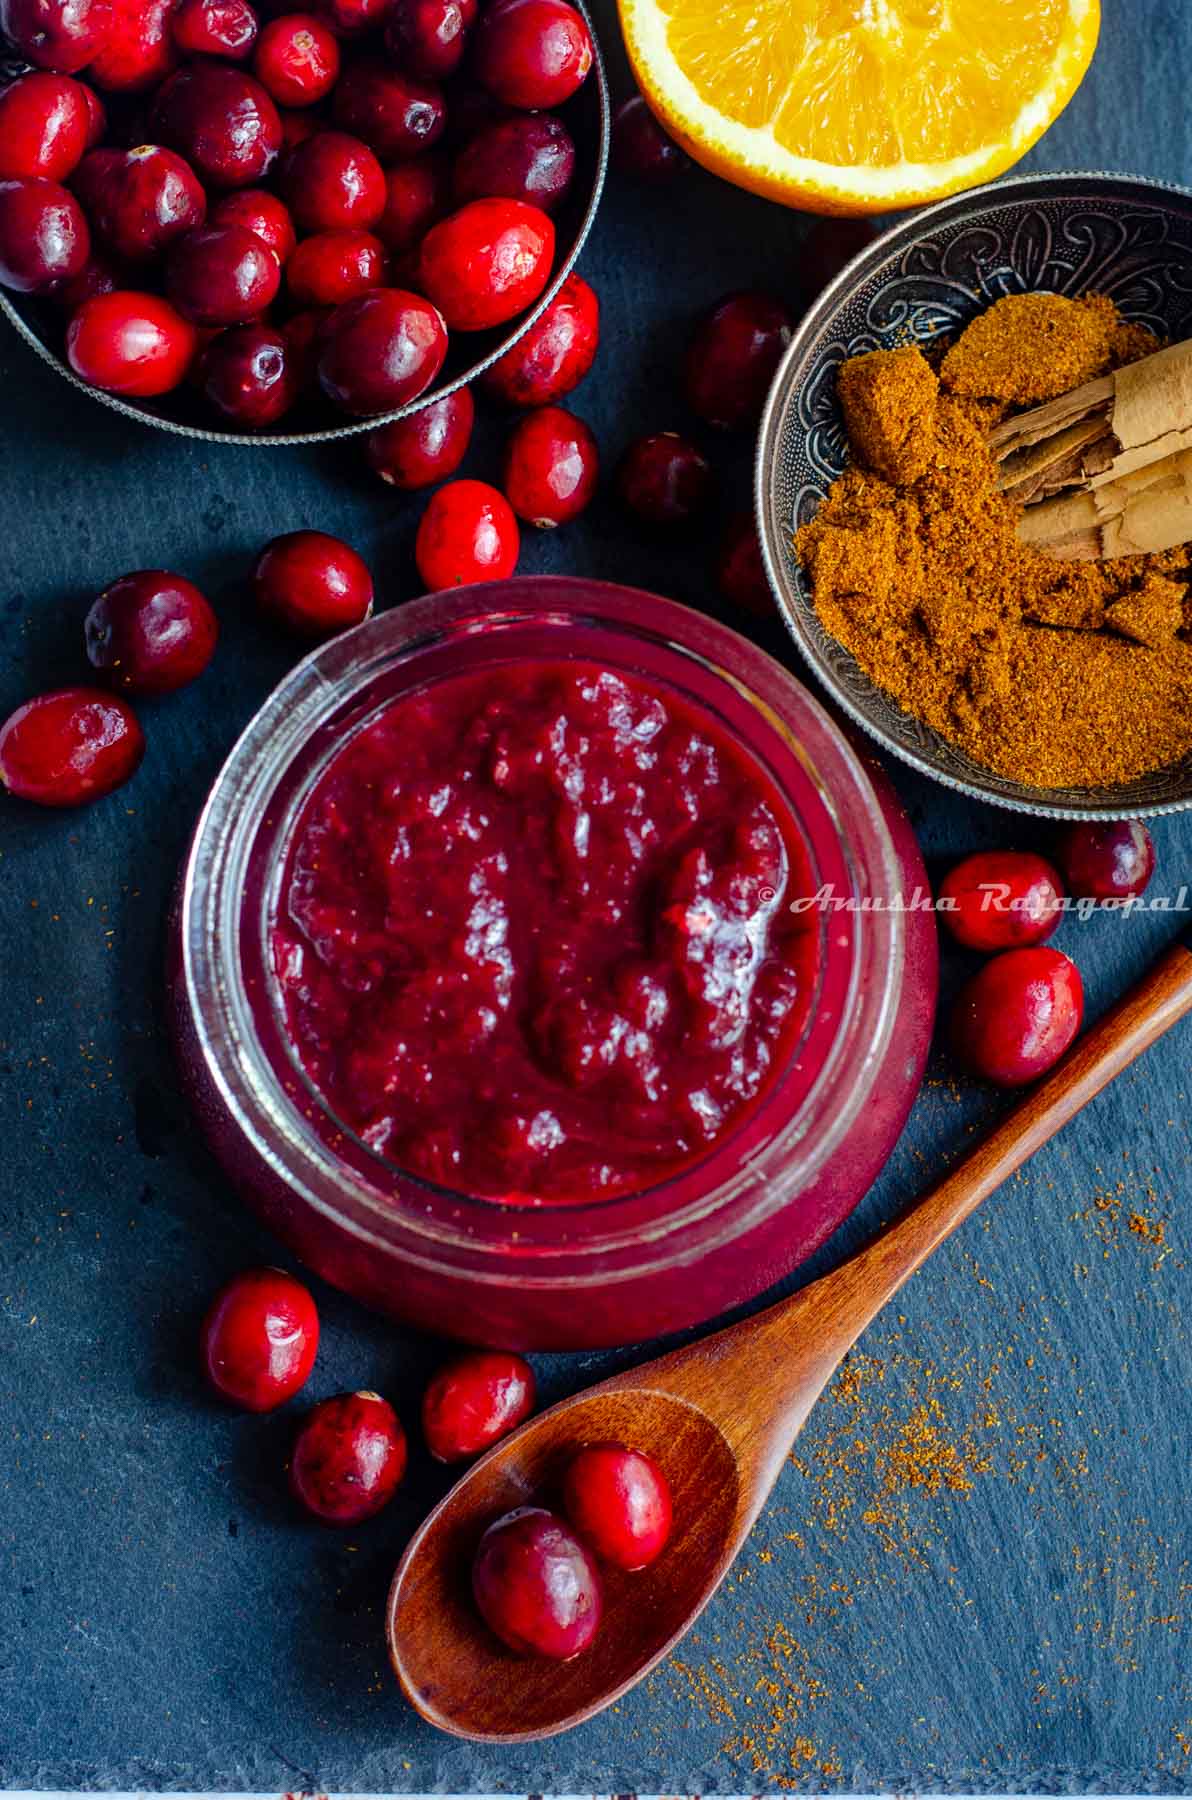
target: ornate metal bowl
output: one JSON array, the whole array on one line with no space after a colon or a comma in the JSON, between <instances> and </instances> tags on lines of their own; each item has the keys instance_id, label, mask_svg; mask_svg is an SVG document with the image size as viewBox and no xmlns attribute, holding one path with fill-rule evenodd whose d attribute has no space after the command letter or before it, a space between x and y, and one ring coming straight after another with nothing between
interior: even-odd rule
<instances>
[{"instance_id":1,"label":"ornate metal bowl","mask_svg":"<svg viewBox=\"0 0 1192 1800\"><path fill-rule=\"evenodd\" d=\"M842 360L860 353L954 331L1006 294L1043 289L1076 296L1092 291L1109 294L1127 316L1170 338L1192 337L1192 192L1139 179L1078 173L1013 179L978 189L911 216L877 240L826 289L802 321L775 378L759 433L755 501L768 575L795 643L835 701L887 750L952 788L1011 809L1060 818L1133 817L1173 812L1192 806L1192 759L1119 786L1043 789L1016 782L985 769L930 728L904 712L869 679L846 649L825 631L813 608L810 586L791 550L792 530L812 517L846 460L846 442L836 396L836 372Z\"/></svg>"}]
</instances>

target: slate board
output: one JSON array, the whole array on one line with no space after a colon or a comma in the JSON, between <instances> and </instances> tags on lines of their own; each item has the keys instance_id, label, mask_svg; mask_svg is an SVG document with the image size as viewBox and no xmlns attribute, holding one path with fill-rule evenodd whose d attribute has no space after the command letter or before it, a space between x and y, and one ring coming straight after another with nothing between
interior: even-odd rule
<instances>
[{"instance_id":1,"label":"slate board","mask_svg":"<svg viewBox=\"0 0 1192 1800\"><path fill-rule=\"evenodd\" d=\"M439 1738L405 1710L383 1662L379 1620L386 1581L407 1531L444 1483L420 1456L392 1512L346 1539L297 1522L277 1479L294 1416L238 1420L208 1402L195 1379L194 1330L206 1297L228 1272L274 1253L207 1160L177 1099L158 1017L164 900L193 816L227 746L287 663L288 649L248 617L238 583L261 540L302 524L342 533L370 556L387 605L417 591L410 550L419 507L373 484L351 452L221 450L132 427L65 387L6 330L0 338L0 711L78 669L80 619L88 596L124 569L156 563L188 571L216 596L225 627L218 674L151 711L149 761L124 797L71 817L0 803L0 1779L9 1787L526 1791L842 1789L1192 1792L1188 1433L1192 1415L1187 1026L1098 1102L940 1254L864 1341L849 1385L817 1411L734 1578L680 1656L610 1714L560 1741L492 1753ZM602 357L576 401L611 459L632 434L678 422L674 344L697 309L744 282L791 288L803 222L701 175L656 209L613 183L583 265L606 308ZM1192 181L1192 14L1182 0L1107 0L1103 41L1089 81L1026 167L1098 167ZM632 581L715 611L705 537L670 546L637 538L605 500L569 532L528 541L524 566ZM882 1182L814 1266L833 1263L946 1162L995 1103L954 1085L938 1063ZM313 1396L367 1383L385 1389L410 1418L441 1346L411 1338L319 1287L325 1330ZM1058 942L1078 957L1096 1010L1138 974L1175 929L1169 917L1067 921ZM1048 833L975 806L895 770L932 863L987 844L1048 845ZM630 1357L539 1358L547 1398L630 1361ZM1163 889L1192 874L1192 817L1156 827ZM717 447L725 508L748 500L748 446ZM898 1489L907 1444L927 1425L934 1435L925 1488ZM628 86L610 5L598 9L618 91ZM483 431L470 468L495 472L500 433ZM778 626L757 634L779 656L793 656Z\"/></svg>"}]
</instances>

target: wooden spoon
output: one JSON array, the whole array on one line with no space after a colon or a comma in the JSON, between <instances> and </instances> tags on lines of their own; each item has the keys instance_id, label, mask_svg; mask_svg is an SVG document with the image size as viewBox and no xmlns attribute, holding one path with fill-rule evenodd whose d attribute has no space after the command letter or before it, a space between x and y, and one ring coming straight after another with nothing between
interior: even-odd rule
<instances>
[{"instance_id":1,"label":"wooden spoon","mask_svg":"<svg viewBox=\"0 0 1192 1800\"><path fill-rule=\"evenodd\" d=\"M1085 1104L1192 1007L1192 952L1177 944L939 1184L850 1261L778 1305L701 1341L595 1386L529 1421L475 1464L420 1526L395 1573L387 1605L387 1636L394 1669L408 1700L425 1719L445 1732L477 1741L514 1742L547 1737L588 1720L644 1677L691 1627L719 1586L763 1507L797 1433L846 1353L884 1305L945 1238ZM655 1565L633 1575L604 1570L606 1613L593 1646L566 1664L516 1657L487 1631L470 1596L470 1567L479 1537L496 1516L533 1500L550 1506L568 1458L585 1442L614 1441L645 1451L660 1463L672 1488L675 1531Z\"/></svg>"}]
</instances>

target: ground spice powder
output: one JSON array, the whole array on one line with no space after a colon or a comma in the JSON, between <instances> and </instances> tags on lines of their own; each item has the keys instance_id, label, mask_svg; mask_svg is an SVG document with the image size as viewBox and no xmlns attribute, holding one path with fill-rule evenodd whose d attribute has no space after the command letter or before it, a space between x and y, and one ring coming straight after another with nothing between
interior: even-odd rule
<instances>
[{"instance_id":1,"label":"ground spice powder","mask_svg":"<svg viewBox=\"0 0 1192 1800\"><path fill-rule=\"evenodd\" d=\"M1167 766L1192 751L1192 624L1188 546L1159 556L1098 563L1058 561L1018 544L1019 507L998 492L997 468L985 441L989 426L1018 406L1041 402L1157 348L1149 332L1123 323L1109 299L1027 295L1000 301L971 325L944 354L930 357L913 347L874 352L843 365L838 383L855 460L833 486L815 519L796 534L795 550L812 577L816 609L825 626L899 706L933 727L987 769L1040 788L1114 784Z\"/></svg>"}]
</instances>

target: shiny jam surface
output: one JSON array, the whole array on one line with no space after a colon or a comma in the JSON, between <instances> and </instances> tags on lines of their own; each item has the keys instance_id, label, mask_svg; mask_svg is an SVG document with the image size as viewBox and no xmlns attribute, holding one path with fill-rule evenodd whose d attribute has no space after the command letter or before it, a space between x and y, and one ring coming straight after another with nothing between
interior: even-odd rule
<instances>
[{"instance_id":1,"label":"shiny jam surface","mask_svg":"<svg viewBox=\"0 0 1192 1800\"><path fill-rule=\"evenodd\" d=\"M387 704L332 756L303 808L289 849L271 947L289 1038L311 1081L340 1119L395 1165L459 1193L526 1204L583 1202L642 1190L705 1157L750 1114L793 1056L813 1002L819 953L815 912L791 912L791 900L813 886L807 852L789 811L763 770L709 714L669 688L583 662L527 661L449 677Z\"/></svg>"}]
</instances>

